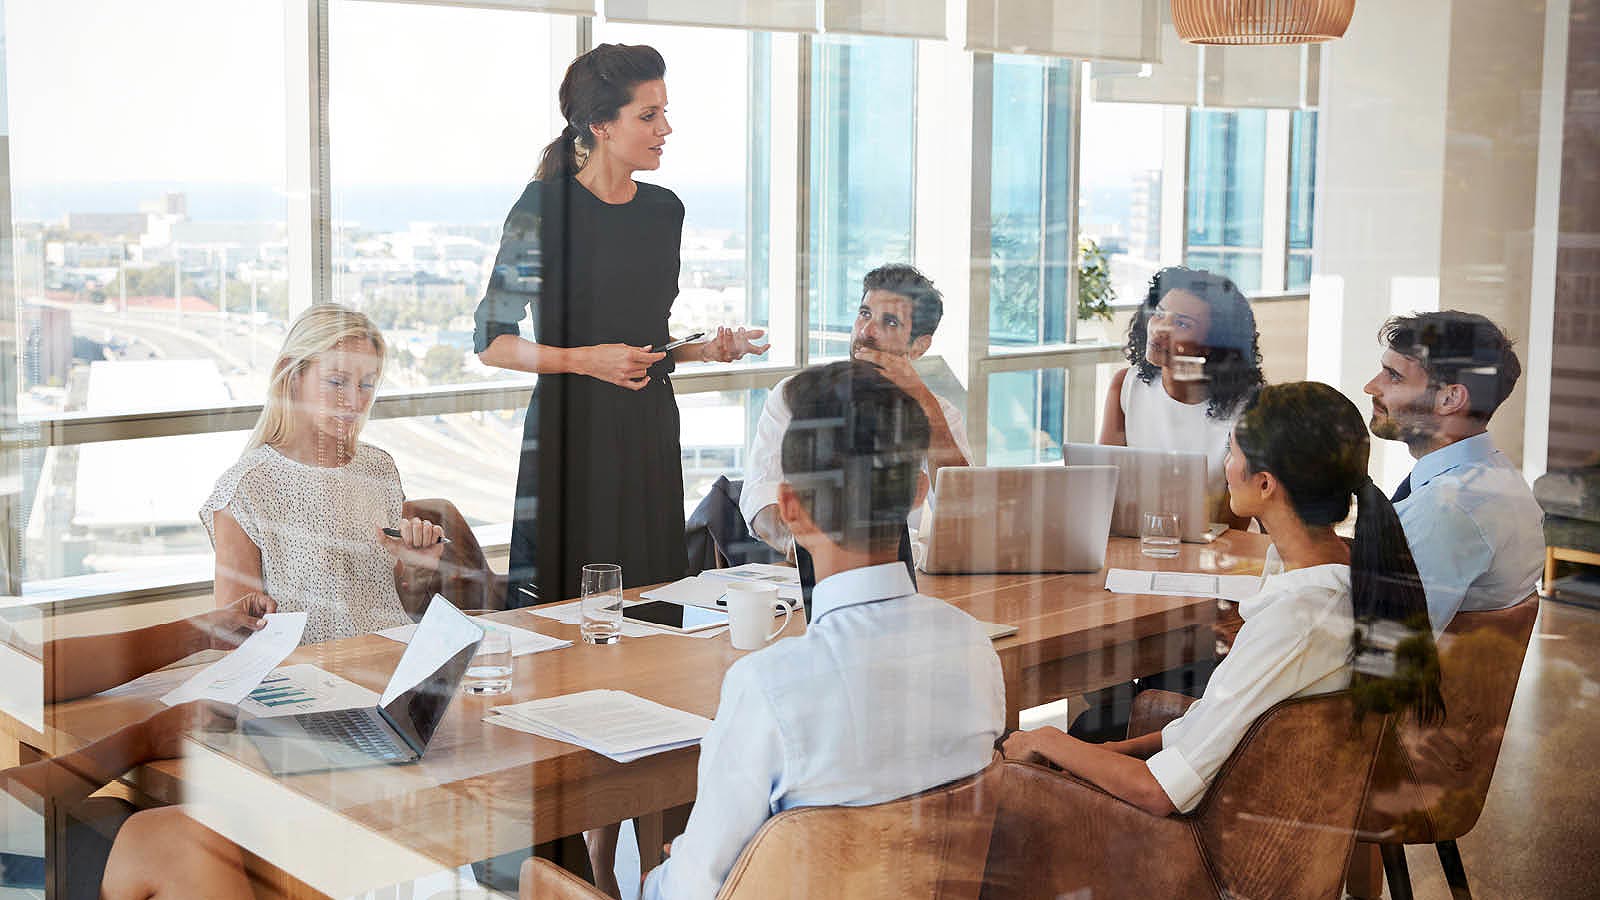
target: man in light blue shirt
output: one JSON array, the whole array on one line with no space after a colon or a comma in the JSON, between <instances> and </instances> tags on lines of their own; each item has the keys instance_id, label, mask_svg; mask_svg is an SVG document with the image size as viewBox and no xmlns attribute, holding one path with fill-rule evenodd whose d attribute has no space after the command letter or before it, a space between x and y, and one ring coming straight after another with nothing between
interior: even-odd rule
<instances>
[{"instance_id":1,"label":"man in light blue shirt","mask_svg":"<svg viewBox=\"0 0 1600 900\"><path fill-rule=\"evenodd\" d=\"M1433 630L1441 634L1458 611L1505 608L1533 591L1544 563L1542 512L1522 474L1494 444L1486 429L1492 414L1510 394L1522 370L1509 340L1487 317L1456 311L1443 311L1390 318L1379 334L1385 346L1380 371L1363 389L1374 399L1370 429L1376 437L1405 442L1417 463L1392 497L1426 592Z\"/></svg>"},{"instance_id":2,"label":"man in light blue shirt","mask_svg":"<svg viewBox=\"0 0 1600 900\"><path fill-rule=\"evenodd\" d=\"M742 658L727 671L715 721L701 744L696 803L684 833L673 842L670 858L650 874L643 889L647 900L714 897L745 847L767 819L789 808L826 805L870 805L904 797L974 774L989 765L1006 716L1001 665L982 624L943 601L919 595L897 553L906 514L927 489L920 471L929 440L928 420L916 403L868 362L852 360L803 371L788 384L785 397L794 414L782 440L784 482L779 489L778 512L798 543L812 554L817 579L808 631Z\"/></svg>"}]
</instances>

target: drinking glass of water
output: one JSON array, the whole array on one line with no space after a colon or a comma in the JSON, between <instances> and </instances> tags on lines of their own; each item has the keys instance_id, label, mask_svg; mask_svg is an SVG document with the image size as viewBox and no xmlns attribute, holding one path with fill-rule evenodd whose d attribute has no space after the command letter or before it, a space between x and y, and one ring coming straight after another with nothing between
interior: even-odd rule
<instances>
[{"instance_id":1,"label":"drinking glass of water","mask_svg":"<svg viewBox=\"0 0 1600 900\"><path fill-rule=\"evenodd\" d=\"M502 632L485 628L485 634L471 660L464 676L463 685L466 693L474 695L496 695L508 692L512 686L513 672L510 636Z\"/></svg>"},{"instance_id":2,"label":"drinking glass of water","mask_svg":"<svg viewBox=\"0 0 1600 900\"><path fill-rule=\"evenodd\" d=\"M612 564L587 564L582 569L581 618L580 631L584 642L594 644L608 644L617 642L621 635L622 613L622 582L620 565Z\"/></svg>"},{"instance_id":3,"label":"drinking glass of water","mask_svg":"<svg viewBox=\"0 0 1600 900\"><path fill-rule=\"evenodd\" d=\"M1142 555L1152 558L1167 559L1178 557L1181 538L1176 513L1143 513L1140 537Z\"/></svg>"}]
</instances>

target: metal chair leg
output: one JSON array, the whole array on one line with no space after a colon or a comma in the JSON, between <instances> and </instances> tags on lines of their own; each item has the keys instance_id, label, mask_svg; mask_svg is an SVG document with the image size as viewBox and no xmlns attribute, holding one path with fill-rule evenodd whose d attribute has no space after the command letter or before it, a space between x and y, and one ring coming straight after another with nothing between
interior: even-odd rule
<instances>
[{"instance_id":1,"label":"metal chair leg","mask_svg":"<svg viewBox=\"0 0 1600 900\"><path fill-rule=\"evenodd\" d=\"M1461 857L1455 841L1450 840L1436 843L1436 848L1453 900L1471 900L1471 894Z\"/></svg>"},{"instance_id":2,"label":"metal chair leg","mask_svg":"<svg viewBox=\"0 0 1600 900\"><path fill-rule=\"evenodd\" d=\"M1405 848L1403 844L1394 844L1384 843L1379 845L1387 882L1392 900L1414 900L1405 855Z\"/></svg>"}]
</instances>

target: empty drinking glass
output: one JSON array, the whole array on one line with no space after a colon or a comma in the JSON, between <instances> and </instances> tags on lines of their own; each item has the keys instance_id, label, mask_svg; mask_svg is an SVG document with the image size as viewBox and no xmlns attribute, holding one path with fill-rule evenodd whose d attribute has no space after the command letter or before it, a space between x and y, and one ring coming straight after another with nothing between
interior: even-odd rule
<instances>
[{"instance_id":1,"label":"empty drinking glass","mask_svg":"<svg viewBox=\"0 0 1600 900\"><path fill-rule=\"evenodd\" d=\"M608 644L617 642L621 635L622 611L622 583L620 566L613 564L587 564L582 569L581 620L580 629L583 641L593 644Z\"/></svg>"},{"instance_id":2,"label":"empty drinking glass","mask_svg":"<svg viewBox=\"0 0 1600 900\"><path fill-rule=\"evenodd\" d=\"M1140 536L1142 554L1150 558L1168 559L1178 557L1181 538L1178 525L1178 515L1171 513L1157 513L1143 513Z\"/></svg>"},{"instance_id":3,"label":"empty drinking glass","mask_svg":"<svg viewBox=\"0 0 1600 900\"><path fill-rule=\"evenodd\" d=\"M510 636L503 632L486 629L485 634L470 662L463 681L465 693L476 695L496 695L508 692L512 686L513 672Z\"/></svg>"}]
</instances>

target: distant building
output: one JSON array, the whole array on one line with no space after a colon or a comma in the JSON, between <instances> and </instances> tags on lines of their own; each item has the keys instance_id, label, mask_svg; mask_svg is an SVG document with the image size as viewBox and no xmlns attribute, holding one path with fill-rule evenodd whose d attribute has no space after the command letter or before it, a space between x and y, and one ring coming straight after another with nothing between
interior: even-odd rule
<instances>
[{"instance_id":1,"label":"distant building","mask_svg":"<svg viewBox=\"0 0 1600 900\"><path fill-rule=\"evenodd\" d=\"M150 216L145 213L67 213L66 226L69 231L85 234L108 237L127 237L136 238L146 233L150 224Z\"/></svg>"},{"instance_id":2,"label":"distant building","mask_svg":"<svg viewBox=\"0 0 1600 900\"><path fill-rule=\"evenodd\" d=\"M1144 260L1157 260L1160 256L1161 226L1162 172L1158 169L1149 169L1136 179L1131 196L1127 246L1128 255Z\"/></svg>"}]
</instances>

